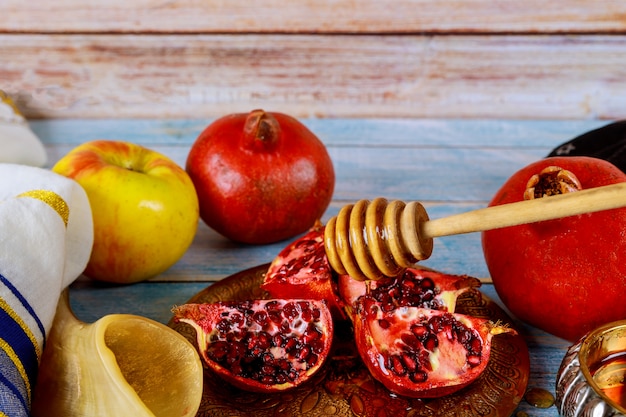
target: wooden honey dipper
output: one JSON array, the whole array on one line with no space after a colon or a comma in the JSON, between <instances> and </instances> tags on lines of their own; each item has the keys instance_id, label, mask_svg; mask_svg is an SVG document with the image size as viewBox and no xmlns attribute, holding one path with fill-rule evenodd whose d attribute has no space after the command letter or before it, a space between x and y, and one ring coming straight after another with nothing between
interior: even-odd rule
<instances>
[{"instance_id":1,"label":"wooden honey dipper","mask_svg":"<svg viewBox=\"0 0 626 417\"><path fill-rule=\"evenodd\" d=\"M386 276L395 276L404 268L412 266L419 261L429 258L433 249L433 238L495 229L617 208L626 206L626 183L619 183L560 195L528 200L480 209L438 219L430 220L423 206L418 202L388 201L381 197L372 201L362 200L353 205L346 205L326 225L324 236L325 250L332 268L340 274L348 274L358 280L376 280Z\"/></svg>"}]
</instances>

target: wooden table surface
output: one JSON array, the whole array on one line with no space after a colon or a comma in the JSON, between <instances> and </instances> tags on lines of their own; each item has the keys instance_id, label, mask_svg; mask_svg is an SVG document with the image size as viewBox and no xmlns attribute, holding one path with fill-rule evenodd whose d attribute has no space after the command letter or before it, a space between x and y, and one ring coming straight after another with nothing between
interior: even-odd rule
<instances>
[{"instance_id":1,"label":"wooden table surface","mask_svg":"<svg viewBox=\"0 0 626 417\"><path fill-rule=\"evenodd\" d=\"M336 170L336 188L332 203L324 217L324 222L344 205L363 198L383 197L424 203L432 219L484 207L501 184L519 168L546 155L555 146L579 134L608 123L596 120L404 119L301 119L327 146ZM81 277L71 286L71 306L80 319L90 323L109 313L129 313L145 316L164 323L169 320L171 306L182 303L212 283L236 272L271 261L287 242L261 246L238 245L225 239L200 222L195 240L181 260L165 273L149 281L128 286L106 285ZM168 155L183 167L191 144L211 119L132 119L118 120L57 119L31 121L32 128L46 144L51 165L73 147L84 141L100 138L126 140L142 144ZM490 282L487 268L483 258L479 233L436 239L433 256L422 264L449 273L473 275L483 280L482 292L501 304ZM569 343L520 323L530 351L531 369L529 387L543 388L554 394L555 374ZM557 408L539 409L522 402L518 408L533 416L557 416Z\"/></svg>"}]
</instances>

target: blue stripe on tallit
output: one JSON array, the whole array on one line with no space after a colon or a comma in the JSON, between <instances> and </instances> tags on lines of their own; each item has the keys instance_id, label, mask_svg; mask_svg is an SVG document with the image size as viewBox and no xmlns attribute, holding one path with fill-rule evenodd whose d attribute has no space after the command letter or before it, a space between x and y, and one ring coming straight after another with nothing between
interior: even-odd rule
<instances>
[{"instance_id":1,"label":"blue stripe on tallit","mask_svg":"<svg viewBox=\"0 0 626 417\"><path fill-rule=\"evenodd\" d=\"M4 352L0 351L0 413L10 417L17 417L28 416L29 412L27 387L19 372L12 361Z\"/></svg>"},{"instance_id":2,"label":"blue stripe on tallit","mask_svg":"<svg viewBox=\"0 0 626 417\"><path fill-rule=\"evenodd\" d=\"M36 347L28 336L23 328L4 310L0 308L0 338L8 343L17 355L28 377L31 387L36 379L38 367L38 360Z\"/></svg>"},{"instance_id":3,"label":"blue stripe on tallit","mask_svg":"<svg viewBox=\"0 0 626 417\"><path fill-rule=\"evenodd\" d=\"M45 345L46 333L45 328L37 315L31 306L18 290L14 287L12 283L1 274L0 275L0 280L11 292L20 302L22 305L35 321L43 337L43 342Z\"/></svg>"}]
</instances>

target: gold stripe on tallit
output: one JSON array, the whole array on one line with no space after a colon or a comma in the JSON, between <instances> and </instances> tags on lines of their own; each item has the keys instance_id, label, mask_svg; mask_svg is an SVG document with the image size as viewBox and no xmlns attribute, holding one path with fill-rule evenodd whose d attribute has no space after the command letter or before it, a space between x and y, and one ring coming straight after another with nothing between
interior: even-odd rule
<instances>
[{"instance_id":1,"label":"gold stripe on tallit","mask_svg":"<svg viewBox=\"0 0 626 417\"><path fill-rule=\"evenodd\" d=\"M37 199L42 201L47 204L52 208L59 214L63 221L66 227L68 223L69 219L69 207L62 197L55 193L51 191L47 190L31 190L20 194L18 197L28 197Z\"/></svg>"},{"instance_id":2,"label":"gold stripe on tallit","mask_svg":"<svg viewBox=\"0 0 626 417\"><path fill-rule=\"evenodd\" d=\"M7 93L1 90L0 91L0 102L5 104L12 108L16 116L23 117L19 110L12 99L11 98Z\"/></svg>"}]
</instances>

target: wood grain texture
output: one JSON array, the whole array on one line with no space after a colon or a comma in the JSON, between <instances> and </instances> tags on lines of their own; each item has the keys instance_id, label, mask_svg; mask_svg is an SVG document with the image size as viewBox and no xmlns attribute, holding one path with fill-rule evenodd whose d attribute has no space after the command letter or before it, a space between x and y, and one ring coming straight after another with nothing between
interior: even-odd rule
<instances>
[{"instance_id":1,"label":"wood grain texture","mask_svg":"<svg viewBox=\"0 0 626 417\"><path fill-rule=\"evenodd\" d=\"M204 118L261 108L288 113L298 117L387 117L616 119L626 115L626 36L374 36L324 35L188 35L166 36L143 35L0 35L0 86L14 96L26 117L62 118L67 117L97 118L108 117Z\"/></svg>"},{"instance_id":2,"label":"wood grain texture","mask_svg":"<svg viewBox=\"0 0 626 417\"><path fill-rule=\"evenodd\" d=\"M446 119L380 118L376 119L336 118L326 119L304 118L299 120L322 140L327 147L392 147L464 148L525 149L552 147L579 134L606 125L609 121L593 120L569 120L565 122L556 120L459 119ZM190 147L204 128L213 122L215 118L191 119L54 119L30 120L29 124L32 130L50 146L60 145L75 146L88 140L99 138L122 139L150 146L164 145L170 147Z\"/></svg>"},{"instance_id":3,"label":"wood grain texture","mask_svg":"<svg viewBox=\"0 0 626 417\"><path fill-rule=\"evenodd\" d=\"M499 0L461 0L448 1L426 0L401 0L390 2L375 0L351 1L321 0L260 0L253 2L238 0L185 0L158 2L147 0L113 0L104 2L96 0L59 0L52 2L45 0L5 0L0 3L0 31L42 33L80 32L85 33L139 32L162 33L250 33L254 32L313 33L410 33L527 32L573 32L577 33L622 32L626 29L626 4L619 0L568 0L560 2Z\"/></svg>"}]
</instances>

